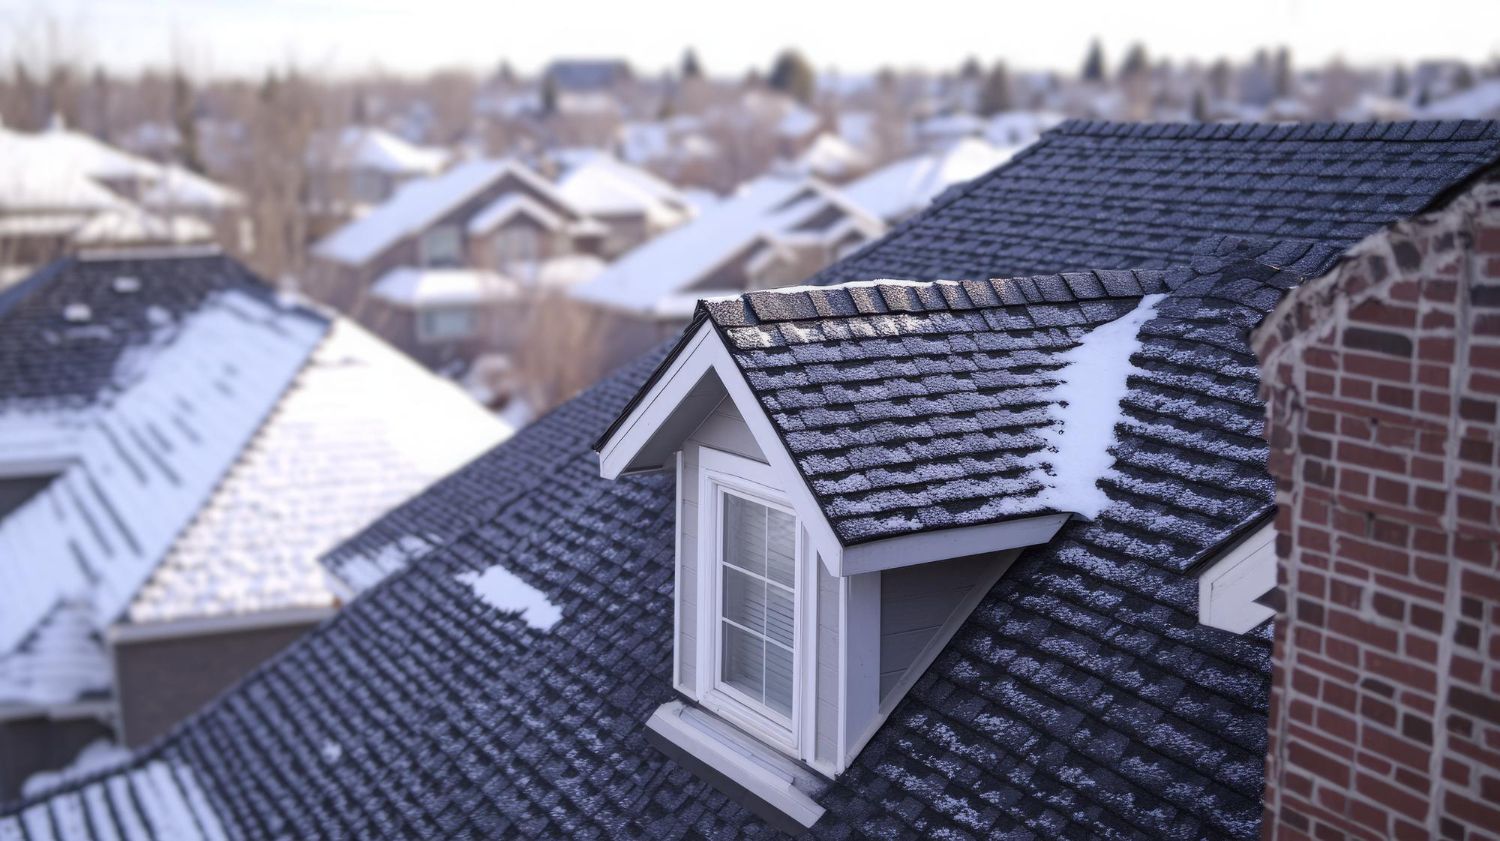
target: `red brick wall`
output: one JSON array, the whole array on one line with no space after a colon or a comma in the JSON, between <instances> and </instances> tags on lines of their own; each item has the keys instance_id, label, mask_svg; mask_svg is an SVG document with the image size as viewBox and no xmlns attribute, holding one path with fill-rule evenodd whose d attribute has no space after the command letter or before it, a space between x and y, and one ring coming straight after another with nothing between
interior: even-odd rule
<instances>
[{"instance_id":1,"label":"red brick wall","mask_svg":"<svg viewBox=\"0 0 1500 841\"><path fill-rule=\"evenodd\" d=\"M1277 620L1264 831L1265 838L1500 838L1500 544L1497 403L1500 398L1500 183L1481 184L1439 213L1400 225L1360 245L1330 275L1310 282L1288 298L1256 333L1268 410L1272 473L1277 477L1279 574L1286 605Z\"/></svg>"}]
</instances>

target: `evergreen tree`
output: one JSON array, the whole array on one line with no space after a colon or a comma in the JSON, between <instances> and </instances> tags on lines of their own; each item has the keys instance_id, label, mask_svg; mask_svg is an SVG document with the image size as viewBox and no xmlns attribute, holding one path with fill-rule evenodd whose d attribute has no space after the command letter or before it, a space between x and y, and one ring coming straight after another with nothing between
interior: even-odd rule
<instances>
[{"instance_id":1,"label":"evergreen tree","mask_svg":"<svg viewBox=\"0 0 1500 841\"><path fill-rule=\"evenodd\" d=\"M983 71L980 63L977 57L970 56L961 64L959 72L960 78L971 80L979 78Z\"/></svg>"},{"instance_id":2,"label":"evergreen tree","mask_svg":"<svg viewBox=\"0 0 1500 841\"><path fill-rule=\"evenodd\" d=\"M694 49L690 47L685 52L682 58L681 65L681 76L683 80L693 80L703 78L704 74L698 57Z\"/></svg>"},{"instance_id":3,"label":"evergreen tree","mask_svg":"<svg viewBox=\"0 0 1500 841\"><path fill-rule=\"evenodd\" d=\"M815 73L811 64L800 52L794 49L787 49L778 55L773 65L768 81L771 88L782 92L805 104L810 102L814 96L816 85Z\"/></svg>"},{"instance_id":4,"label":"evergreen tree","mask_svg":"<svg viewBox=\"0 0 1500 841\"><path fill-rule=\"evenodd\" d=\"M1121 68L1120 75L1122 79L1132 79L1146 74L1149 70L1149 59L1143 45L1138 42L1131 45L1127 53Z\"/></svg>"},{"instance_id":5,"label":"evergreen tree","mask_svg":"<svg viewBox=\"0 0 1500 841\"><path fill-rule=\"evenodd\" d=\"M179 70L173 72L171 81L173 121L179 137L179 152L184 166L191 171L202 173L204 168L200 158L196 122L195 94L191 84L184 73Z\"/></svg>"},{"instance_id":6,"label":"evergreen tree","mask_svg":"<svg viewBox=\"0 0 1500 841\"><path fill-rule=\"evenodd\" d=\"M552 115L556 113L558 106L558 93L555 79L550 73L543 76L540 94L540 104L541 112L545 115Z\"/></svg>"},{"instance_id":7,"label":"evergreen tree","mask_svg":"<svg viewBox=\"0 0 1500 841\"><path fill-rule=\"evenodd\" d=\"M1193 96L1191 104L1191 117L1194 122L1207 122L1209 118L1207 98L1205 93L1201 88L1195 90Z\"/></svg>"},{"instance_id":8,"label":"evergreen tree","mask_svg":"<svg viewBox=\"0 0 1500 841\"><path fill-rule=\"evenodd\" d=\"M1276 98L1286 98L1291 96L1293 92L1293 73L1289 48L1283 46L1278 49L1276 54L1274 82Z\"/></svg>"},{"instance_id":9,"label":"evergreen tree","mask_svg":"<svg viewBox=\"0 0 1500 841\"><path fill-rule=\"evenodd\" d=\"M1003 61L995 64L987 76L980 94L979 111L982 116L991 116L1013 109L1011 87L1007 67Z\"/></svg>"},{"instance_id":10,"label":"evergreen tree","mask_svg":"<svg viewBox=\"0 0 1500 841\"><path fill-rule=\"evenodd\" d=\"M1103 47L1097 38L1092 41L1088 50L1081 74L1084 81L1091 82L1103 82L1105 73Z\"/></svg>"},{"instance_id":11,"label":"evergreen tree","mask_svg":"<svg viewBox=\"0 0 1500 841\"><path fill-rule=\"evenodd\" d=\"M1410 80L1406 68L1402 65L1398 64L1395 68L1393 73L1391 85L1391 97L1398 100L1405 100L1410 94Z\"/></svg>"}]
</instances>

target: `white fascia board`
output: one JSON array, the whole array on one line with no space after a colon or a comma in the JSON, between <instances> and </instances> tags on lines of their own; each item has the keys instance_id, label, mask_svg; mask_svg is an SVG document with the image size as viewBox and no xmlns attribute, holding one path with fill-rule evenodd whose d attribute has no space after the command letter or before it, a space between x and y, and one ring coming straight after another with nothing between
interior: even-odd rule
<instances>
[{"instance_id":1,"label":"white fascia board","mask_svg":"<svg viewBox=\"0 0 1500 841\"><path fill-rule=\"evenodd\" d=\"M844 548L840 568L830 570L836 575L847 576L975 555L1041 545L1050 542L1071 515L1066 513L1054 513L1001 522L909 534L874 541Z\"/></svg>"},{"instance_id":2,"label":"white fascia board","mask_svg":"<svg viewBox=\"0 0 1500 841\"><path fill-rule=\"evenodd\" d=\"M697 352L713 329L706 321L689 340L673 362L599 450L600 470L602 478L613 480L627 473L657 468L661 465L633 463L661 425L709 369L709 359Z\"/></svg>"},{"instance_id":3,"label":"white fascia board","mask_svg":"<svg viewBox=\"0 0 1500 841\"><path fill-rule=\"evenodd\" d=\"M1275 615L1274 610L1254 601L1277 586L1276 530L1273 524L1266 524L1232 547L1199 575L1199 623L1240 634L1250 631Z\"/></svg>"},{"instance_id":4,"label":"white fascia board","mask_svg":"<svg viewBox=\"0 0 1500 841\"><path fill-rule=\"evenodd\" d=\"M715 734L706 727L685 720L691 711L679 701L671 701L656 709L645 724L648 729L711 768L768 805L788 816L803 828L811 828L826 811L795 785L797 777L791 771L777 769L780 757L747 738L735 740L725 734Z\"/></svg>"},{"instance_id":5,"label":"white fascia board","mask_svg":"<svg viewBox=\"0 0 1500 841\"><path fill-rule=\"evenodd\" d=\"M333 616L337 609L330 607L309 607L261 611L249 613L202 617L143 623L118 623L108 627L106 637L111 646L171 639L191 638L224 633L243 632L289 626L295 626L319 623Z\"/></svg>"}]
</instances>

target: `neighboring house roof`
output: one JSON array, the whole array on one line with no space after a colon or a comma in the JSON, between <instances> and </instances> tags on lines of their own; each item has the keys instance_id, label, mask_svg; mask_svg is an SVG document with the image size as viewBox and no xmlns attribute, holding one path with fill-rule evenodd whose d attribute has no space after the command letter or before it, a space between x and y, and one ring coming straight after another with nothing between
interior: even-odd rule
<instances>
[{"instance_id":1,"label":"neighboring house roof","mask_svg":"<svg viewBox=\"0 0 1500 841\"><path fill-rule=\"evenodd\" d=\"M821 132L796 159L793 165L797 171L820 177L841 178L851 175L865 168L869 164L865 154L838 135L830 132Z\"/></svg>"},{"instance_id":2,"label":"neighboring house roof","mask_svg":"<svg viewBox=\"0 0 1500 841\"><path fill-rule=\"evenodd\" d=\"M440 268L398 267L384 274L372 285L371 294L391 303L413 308L449 305L469 306L516 295L518 291L515 281L488 270L463 268Z\"/></svg>"},{"instance_id":3,"label":"neighboring house roof","mask_svg":"<svg viewBox=\"0 0 1500 841\"><path fill-rule=\"evenodd\" d=\"M315 558L376 515L502 438L509 430L458 391L355 327L282 298L227 257L201 252L151 256L109 256L64 260L0 295L0 337L9 364L0 364L0 463L14 471L56 478L0 522L0 609L0 672L31 677L0 685L0 703L60 703L101 688L83 667L99 661L98 632L128 614L138 622L330 603Z\"/></svg>"},{"instance_id":4,"label":"neighboring house roof","mask_svg":"<svg viewBox=\"0 0 1500 841\"><path fill-rule=\"evenodd\" d=\"M1420 109L1420 115L1429 119L1492 118L1500 115L1500 79L1491 78L1479 80L1471 88L1435 101Z\"/></svg>"},{"instance_id":5,"label":"neighboring house roof","mask_svg":"<svg viewBox=\"0 0 1500 841\"><path fill-rule=\"evenodd\" d=\"M601 274L574 290L580 298L624 309L652 313L706 279L712 271L757 242L794 234L796 229L830 207L878 226L877 222L840 196L838 191L810 178L767 176L748 183L742 189L684 225L660 235L620 257ZM693 293L682 315L688 315L698 295Z\"/></svg>"},{"instance_id":6,"label":"neighboring house roof","mask_svg":"<svg viewBox=\"0 0 1500 841\"><path fill-rule=\"evenodd\" d=\"M996 265L1018 273L1117 266L1124 257L1132 266L1187 262L1204 239L1218 235L1351 243L1392 220L1422 211L1439 195L1500 155L1500 125L1476 121L1452 122L1268 125L1246 124L1135 124L1071 121L1052 130L1001 167L956 189L879 241L815 276L819 283L899 277L966 279L991 276ZM984 236L973 236L975 220L983 220ZM942 243L940 261L934 259L934 243Z\"/></svg>"},{"instance_id":7,"label":"neighboring house roof","mask_svg":"<svg viewBox=\"0 0 1500 841\"><path fill-rule=\"evenodd\" d=\"M675 496L671 477L655 474L610 482L601 478L589 443L627 403L669 349L662 347L559 408L371 526L327 559L341 577L363 564L373 585L340 613L134 761L176 762L191 770L227 831L253 836L328 834L362 837L529 836L772 837L765 824L647 745L642 730L649 713L670 698ZM1254 360L1245 339L1270 297L1324 266L1348 242L1325 233L1327 245L1262 246L1208 239L1191 267L1169 270L1152 318L1140 327L1121 431L1107 508L1092 522L1070 523L1051 545L1022 554L842 777L820 799L828 811L813 836L1257 837L1271 650L1267 633L1240 637L1196 624L1196 582L1184 572L1272 505ZM992 197L989 214L942 202L918 219L937 234L903 241L902 259L921 260L921 277L1004 277L1076 267L1067 251L1048 264L1039 221L1037 250L1001 250L983 267L965 241L1007 231L1005 208L1029 197ZM1179 236L1123 245L1108 213L1071 215L1061 192L1053 225L1117 250L1098 267L1162 268L1174 261ZM473 575L498 568L545 597L563 618L547 632L479 597ZM1305 214L1340 219L1339 195L1319 192L1322 175L1309 172L1282 194ZM1130 178L1095 183L1094 208L1127 208L1138 187ZM1500 154L1497 142L1490 157L1428 181L1430 202ZM1130 128L1101 141L1093 154L1121 161L1131 153ZM29 806L30 814L65 817L76 801L69 791ZM1414 163L1448 154L1435 145L1405 148ZM1175 197L1190 204L1198 197L1185 183ZM1028 174L1025 156L1006 167Z\"/></svg>"},{"instance_id":8,"label":"neighboring house roof","mask_svg":"<svg viewBox=\"0 0 1500 841\"><path fill-rule=\"evenodd\" d=\"M680 223L688 216L691 205L675 187L646 171L599 152L569 155L564 161L565 171L557 181L558 192L569 202L585 214L597 216L642 215L658 226L665 227Z\"/></svg>"},{"instance_id":9,"label":"neighboring house roof","mask_svg":"<svg viewBox=\"0 0 1500 841\"><path fill-rule=\"evenodd\" d=\"M333 605L335 598L318 559L360 528L509 435L511 431L450 381L438 377L348 319L337 319L252 440L130 604L125 618L136 623Z\"/></svg>"},{"instance_id":10,"label":"neighboring house roof","mask_svg":"<svg viewBox=\"0 0 1500 841\"><path fill-rule=\"evenodd\" d=\"M543 227L555 231L560 229L570 221L524 193L513 193L505 195L488 205L469 220L466 227L470 235L483 236L517 215L527 216Z\"/></svg>"},{"instance_id":11,"label":"neighboring house roof","mask_svg":"<svg viewBox=\"0 0 1500 841\"><path fill-rule=\"evenodd\" d=\"M475 160L460 164L437 176L411 181L401 186L388 200L361 217L339 228L314 246L314 254L326 259L351 265L360 265L374 258L405 237L422 231L505 175L510 174L544 191L551 191L550 184L518 162L510 160Z\"/></svg>"},{"instance_id":12,"label":"neighboring house roof","mask_svg":"<svg viewBox=\"0 0 1500 841\"><path fill-rule=\"evenodd\" d=\"M386 130L371 126L349 126L334 134L320 136L314 139L309 155L316 164L337 169L368 169L396 176L437 174L448 163L450 156L446 150L417 146Z\"/></svg>"},{"instance_id":13,"label":"neighboring house roof","mask_svg":"<svg viewBox=\"0 0 1500 841\"><path fill-rule=\"evenodd\" d=\"M243 205L243 197L236 191L223 186L212 180L177 165L164 165L158 176L140 193L139 200L144 207L165 211L187 209L210 210L222 210Z\"/></svg>"},{"instance_id":14,"label":"neighboring house roof","mask_svg":"<svg viewBox=\"0 0 1500 841\"><path fill-rule=\"evenodd\" d=\"M978 139L967 138L942 151L917 155L891 163L844 186L842 190L849 199L867 211L889 222L898 221L921 209L950 186L982 175L1010 158L1015 150L998 148Z\"/></svg>"}]
</instances>

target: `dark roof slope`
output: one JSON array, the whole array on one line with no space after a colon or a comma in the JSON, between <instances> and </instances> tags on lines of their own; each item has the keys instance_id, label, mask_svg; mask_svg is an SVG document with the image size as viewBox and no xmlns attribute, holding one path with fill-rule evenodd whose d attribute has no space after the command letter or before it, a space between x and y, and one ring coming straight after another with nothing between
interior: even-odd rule
<instances>
[{"instance_id":1,"label":"dark roof slope","mask_svg":"<svg viewBox=\"0 0 1500 841\"><path fill-rule=\"evenodd\" d=\"M1037 494L1047 486L1046 465L1029 458L1046 446L1045 430L1056 422L1051 412L1064 352L1076 346L1087 332L1136 308L1142 296L1166 290L1160 272L1105 271L1004 280L899 284L766 291L700 305L719 331L841 540L847 544L934 529L994 522L1048 510Z\"/></svg>"},{"instance_id":2,"label":"dark roof slope","mask_svg":"<svg viewBox=\"0 0 1500 841\"><path fill-rule=\"evenodd\" d=\"M209 296L232 289L268 301L276 293L237 262L218 252L182 251L175 259L163 261L159 252L133 259L128 252L113 253L107 259L63 258L0 294L0 402L43 399L75 403L91 403L110 385L118 362L128 348L146 343L159 327L198 309Z\"/></svg>"},{"instance_id":3,"label":"dark roof slope","mask_svg":"<svg viewBox=\"0 0 1500 841\"><path fill-rule=\"evenodd\" d=\"M601 480L585 435L561 436L553 468L457 539L376 588L154 748L150 756L191 768L225 824L248 837L769 837L764 825L645 745L641 725L653 708L671 697L670 666L673 488L667 475ZM1182 570L1262 514L1271 505L1254 362L1244 335L1298 277L1239 250L1168 276L1171 292L1145 327L1136 365L1148 373L1131 381L1110 507L1092 524L1070 524L1052 545L1024 554L848 772L823 796L830 813L814 829L817 837L1090 833L1118 837L1253 837L1257 829L1269 667L1268 638L1242 638L1196 624L1196 584ZM457 576L500 563L562 608L563 620L549 633L488 607ZM563 410L602 419L623 407L655 358L588 392ZM484 458L497 477L528 463L502 446ZM1294 263L1303 249L1258 253L1265 261ZM1328 262L1326 248L1305 264Z\"/></svg>"},{"instance_id":4,"label":"dark roof slope","mask_svg":"<svg viewBox=\"0 0 1500 841\"><path fill-rule=\"evenodd\" d=\"M1134 124L1070 121L1052 130L1005 165L942 195L933 205L872 244L818 274L811 282L821 284L870 279L964 279L1108 267L1159 268L1188 261L1207 238L1224 235L1281 240L1352 243L1392 221L1417 213L1500 157L1500 123L1476 121L1337 124Z\"/></svg>"}]
</instances>

